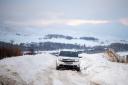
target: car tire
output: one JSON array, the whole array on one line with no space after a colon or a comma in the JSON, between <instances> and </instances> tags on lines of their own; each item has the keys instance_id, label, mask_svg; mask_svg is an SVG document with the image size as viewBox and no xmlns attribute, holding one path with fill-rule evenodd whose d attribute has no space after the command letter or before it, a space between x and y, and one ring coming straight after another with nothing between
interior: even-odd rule
<instances>
[{"instance_id":1,"label":"car tire","mask_svg":"<svg viewBox=\"0 0 128 85\"><path fill-rule=\"evenodd\" d=\"M56 66L56 70L59 70L60 69L59 66Z\"/></svg>"},{"instance_id":2,"label":"car tire","mask_svg":"<svg viewBox=\"0 0 128 85\"><path fill-rule=\"evenodd\" d=\"M79 73L81 71L80 68L81 67L77 67L76 69Z\"/></svg>"}]
</instances>

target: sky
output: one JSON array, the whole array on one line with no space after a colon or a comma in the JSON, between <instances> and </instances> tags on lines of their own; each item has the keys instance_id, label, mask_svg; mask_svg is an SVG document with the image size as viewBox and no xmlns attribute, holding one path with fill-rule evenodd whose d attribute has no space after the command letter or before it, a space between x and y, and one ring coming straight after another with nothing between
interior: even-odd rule
<instances>
[{"instance_id":1,"label":"sky","mask_svg":"<svg viewBox=\"0 0 128 85\"><path fill-rule=\"evenodd\" d=\"M0 0L0 41L6 41L15 40L15 42L29 42L33 41L33 42L40 37L42 37L47 34L61 34L73 36L77 37L80 36L92 36L97 37L102 39L111 40L111 39L128 40L128 4L128 0Z\"/></svg>"}]
</instances>

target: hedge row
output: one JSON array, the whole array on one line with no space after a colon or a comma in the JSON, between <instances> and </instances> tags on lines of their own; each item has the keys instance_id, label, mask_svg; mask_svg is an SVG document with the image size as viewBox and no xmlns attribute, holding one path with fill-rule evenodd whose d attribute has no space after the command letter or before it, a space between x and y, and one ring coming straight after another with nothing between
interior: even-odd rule
<instances>
[{"instance_id":1,"label":"hedge row","mask_svg":"<svg viewBox=\"0 0 128 85\"><path fill-rule=\"evenodd\" d=\"M6 57L19 56L21 55L21 50L17 47L0 47L0 59L6 58Z\"/></svg>"}]
</instances>

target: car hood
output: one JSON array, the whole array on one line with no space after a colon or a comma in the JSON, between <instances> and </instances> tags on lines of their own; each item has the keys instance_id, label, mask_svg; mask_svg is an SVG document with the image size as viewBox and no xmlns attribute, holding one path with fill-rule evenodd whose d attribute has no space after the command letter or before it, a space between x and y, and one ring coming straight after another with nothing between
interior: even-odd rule
<instances>
[{"instance_id":1,"label":"car hood","mask_svg":"<svg viewBox=\"0 0 128 85\"><path fill-rule=\"evenodd\" d=\"M79 60L79 58L77 57L72 57L62 56L57 57L62 60L62 59L73 60Z\"/></svg>"}]
</instances>

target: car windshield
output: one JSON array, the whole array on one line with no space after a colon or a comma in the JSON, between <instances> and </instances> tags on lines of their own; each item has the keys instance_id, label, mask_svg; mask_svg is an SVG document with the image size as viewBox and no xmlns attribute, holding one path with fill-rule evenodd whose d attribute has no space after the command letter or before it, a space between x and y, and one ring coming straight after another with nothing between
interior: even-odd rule
<instances>
[{"instance_id":1,"label":"car windshield","mask_svg":"<svg viewBox=\"0 0 128 85\"><path fill-rule=\"evenodd\" d=\"M74 57L78 57L78 52L74 52L66 51L61 51L59 55L59 56L63 56Z\"/></svg>"}]
</instances>

